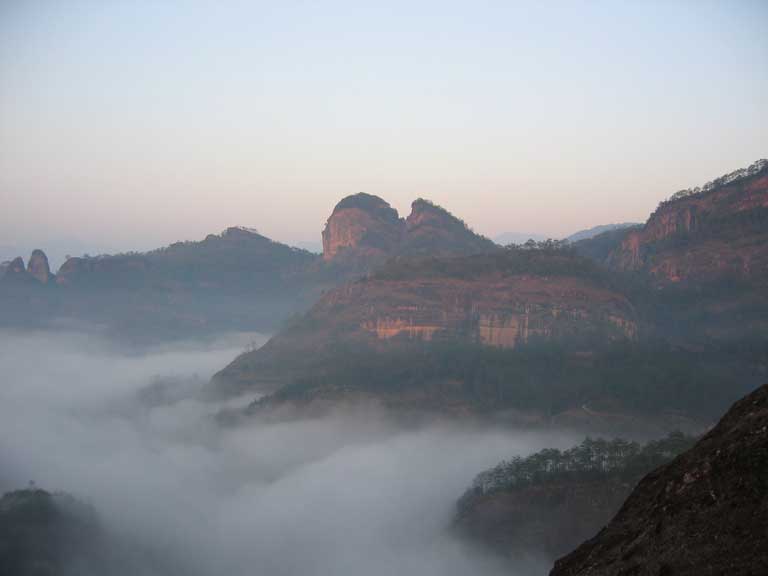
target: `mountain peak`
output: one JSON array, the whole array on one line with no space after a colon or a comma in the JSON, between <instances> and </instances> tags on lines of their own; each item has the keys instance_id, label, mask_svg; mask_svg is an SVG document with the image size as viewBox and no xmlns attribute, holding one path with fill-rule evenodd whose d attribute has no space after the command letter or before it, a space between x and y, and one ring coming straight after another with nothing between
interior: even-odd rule
<instances>
[{"instance_id":1,"label":"mountain peak","mask_svg":"<svg viewBox=\"0 0 768 576\"><path fill-rule=\"evenodd\" d=\"M424 198L419 198L412 203L412 210L406 221L406 233L402 250L406 254L438 255L443 254L467 254L491 251L498 248L492 241L473 232L464 222L442 207Z\"/></svg>"},{"instance_id":2,"label":"mountain peak","mask_svg":"<svg viewBox=\"0 0 768 576\"><path fill-rule=\"evenodd\" d=\"M47 256L41 249L34 249L28 262L28 269L29 274L43 284L47 284L52 276Z\"/></svg>"},{"instance_id":3,"label":"mountain peak","mask_svg":"<svg viewBox=\"0 0 768 576\"><path fill-rule=\"evenodd\" d=\"M323 256L325 260L333 260L340 252L346 255L381 257L393 252L399 244L403 229L403 223L396 210L380 197L361 192L344 198L336 205L322 232L323 246Z\"/></svg>"}]
</instances>

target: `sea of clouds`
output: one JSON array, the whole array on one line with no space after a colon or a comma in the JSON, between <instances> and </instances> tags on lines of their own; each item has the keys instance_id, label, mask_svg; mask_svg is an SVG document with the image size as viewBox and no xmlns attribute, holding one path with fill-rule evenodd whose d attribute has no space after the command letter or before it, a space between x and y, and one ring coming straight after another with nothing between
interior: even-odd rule
<instances>
[{"instance_id":1,"label":"sea of clouds","mask_svg":"<svg viewBox=\"0 0 768 576\"><path fill-rule=\"evenodd\" d=\"M139 564L141 574L305 576L310 575L450 575L545 574L549 565L534 561L512 566L458 539L449 529L456 500L478 472L502 459L548 447L569 447L576 439L568 434L472 427L444 422L402 429L374 412L340 413L320 419L266 423L257 419L238 427L221 428L213 417L221 406L197 400L197 390L251 342L264 343L261 335L229 335L207 343L183 343L140 351L124 350L94 334L35 332L1 332L0 345L0 491L26 487L30 481L50 491L65 491L92 505L111 534L153 561Z\"/></svg>"}]
</instances>

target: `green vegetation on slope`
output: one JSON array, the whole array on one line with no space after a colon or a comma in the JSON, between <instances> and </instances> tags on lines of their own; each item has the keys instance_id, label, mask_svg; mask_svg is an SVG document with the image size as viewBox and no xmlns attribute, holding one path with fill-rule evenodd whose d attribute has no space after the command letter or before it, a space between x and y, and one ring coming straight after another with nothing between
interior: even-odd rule
<instances>
[{"instance_id":1,"label":"green vegetation on slope","mask_svg":"<svg viewBox=\"0 0 768 576\"><path fill-rule=\"evenodd\" d=\"M590 481L612 477L625 481L635 481L645 474L693 446L696 438L672 431L666 438L649 442L644 445L618 438L611 440L586 438L582 443L567 450L545 449L524 458L517 456L480 473L459 502L460 509L477 496L502 491L517 490L534 484L538 485L564 481Z\"/></svg>"},{"instance_id":2,"label":"green vegetation on slope","mask_svg":"<svg viewBox=\"0 0 768 576\"><path fill-rule=\"evenodd\" d=\"M282 401L301 401L324 389L346 389L370 392L387 399L405 398L409 395L428 393L428 408L440 409L446 404L459 404L481 412L508 409L535 411L553 416L569 409L588 405L591 410L643 414L671 410L695 417L708 418L720 412L723 407L758 384L768 363L768 344L764 340L737 343L730 347L711 346L698 350L674 348L661 341L629 343L594 344L589 353L578 352L581 346L589 347L589 343L532 343L512 349L503 349L465 343L445 342L423 342L391 347L384 353L363 346L337 345L325 356L316 358L306 374L271 397ZM726 382L740 382L740 386L726 386Z\"/></svg>"}]
</instances>

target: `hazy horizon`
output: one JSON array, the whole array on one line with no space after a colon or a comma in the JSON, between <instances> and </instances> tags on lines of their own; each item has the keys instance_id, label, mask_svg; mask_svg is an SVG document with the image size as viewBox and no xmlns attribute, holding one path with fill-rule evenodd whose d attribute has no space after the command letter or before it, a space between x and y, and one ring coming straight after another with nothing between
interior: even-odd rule
<instances>
[{"instance_id":1,"label":"hazy horizon","mask_svg":"<svg viewBox=\"0 0 768 576\"><path fill-rule=\"evenodd\" d=\"M380 195L405 216L416 197L427 197L464 219L476 231L492 238L511 231L561 237L599 224L645 220L662 198L768 156L768 66L768 5L760 2L523 3L437 3L366 5L351 2L291 3L115 2L5 2L0 9L0 222L0 247L32 248L91 253L152 249L179 240L196 240L231 226L251 226L270 238L293 245L319 242L321 228L338 199L359 191Z\"/></svg>"}]
</instances>

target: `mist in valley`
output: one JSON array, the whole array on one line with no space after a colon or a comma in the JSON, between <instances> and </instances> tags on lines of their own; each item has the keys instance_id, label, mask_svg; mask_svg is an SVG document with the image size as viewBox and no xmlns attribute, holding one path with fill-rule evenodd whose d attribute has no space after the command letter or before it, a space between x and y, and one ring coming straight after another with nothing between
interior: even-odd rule
<instances>
[{"instance_id":1,"label":"mist in valley","mask_svg":"<svg viewBox=\"0 0 768 576\"><path fill-rule=\"evenodd\" d=\"M477 473L500 460L550 447L566 448L578 438L569 434L485 429L442 423L407 429L397 428L376 412L342 413L321 419L275 423L253 420L246 425L224 429L216 424L215 414L223 406L199 401L196 394L212 375L248 346L266 341L262 335L228 335L206 344L184 343L137 352L124 350L92 334L36 332L0 334L0 364L4 378L0 390L0 488L4 492L34 484L49 491L64 491L93 506L110 540L119 544L125 573L210 575L413 574L510 574L510 565L457 539L450 529L456 501ZM547 573L551 559L518 561L511 572L523 575Z\"/></svg>"}]
</instances>

